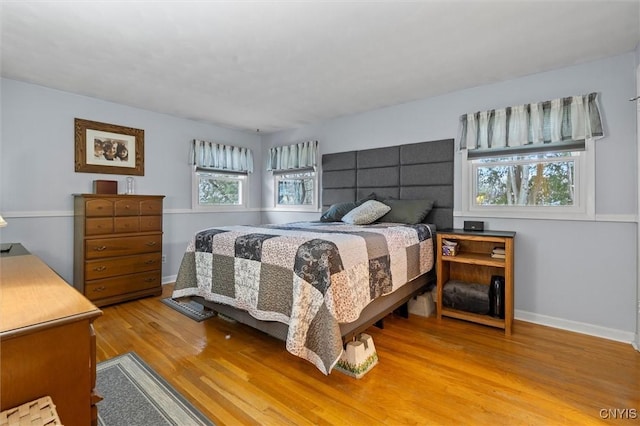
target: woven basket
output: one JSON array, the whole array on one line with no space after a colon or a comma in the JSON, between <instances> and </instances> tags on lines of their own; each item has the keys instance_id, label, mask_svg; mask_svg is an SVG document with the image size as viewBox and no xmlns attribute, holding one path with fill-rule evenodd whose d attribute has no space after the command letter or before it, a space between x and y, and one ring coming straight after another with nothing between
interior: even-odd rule
<instances>
[{"instance_id":1,"label":"woven basket","mask_svg":"<svg viewBox=\"0 0 640 426\"><path fill-rule=\"evenodd\" d=\"M0 412L0 426L21 426L25 425L34 426L61 426L61 423L52 400L48 395L38 399L4 411Z\"/></svg>"}]
</instances>

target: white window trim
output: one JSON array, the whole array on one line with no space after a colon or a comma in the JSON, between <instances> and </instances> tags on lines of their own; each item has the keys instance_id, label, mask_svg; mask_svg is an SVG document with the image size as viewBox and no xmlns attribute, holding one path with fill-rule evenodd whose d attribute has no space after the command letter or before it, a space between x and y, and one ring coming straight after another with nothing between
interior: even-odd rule
<instances>
[{"instance_id":1,"label":"white window trim","mask_svg":"<svg viewBox=\"0 0 640 426\"><path fill-rule=\"evenodd\" d=\"M317 212L319 208L319 191L318 187L319 179L319 173L315 170L309 170L300 172L292 171L289 173L273 173L273 207L275 211L309 212ZM314 171L313 181L314 179L314 190L312 198L312 204L306 205L302 205L278 204L278 181L281 176L289 174L304 173L305 172Z\"/></svg>"},{"instance_id":2,"label":"white window trim","mask_svg":"<svg viewBox=\"0 0 640 426\"><path fill-rule=\"evenodd\" d=\"M208 173L213 174L227 174L223 171L198 171L194 166L192 173L192 210L202 212L223 212L246 211L248 207L249 191L249 175L240 175L245 178L241 185L242 189L241 199L243 201L238 205L220 205L206 206L198 204L199 194L198 183L199 173L206 174Z\"/></svg>"},{"instance_id":3,"label":"white window trim","mask_svg":"<svg viewBox=\"0 0 640 426\"><path fill-rule=\"evenodd\" d=\"M460 151L459 160L461 164L461 190L462 216L525 219L587 220L595 220L595 148L593 139L587 139L585 143L585 150L580 155L577 161L576 179L578 190L576 206L566 207L522 206L476 206L473 201L474 185L475 187L472 161L468 160L466 149Z\"/></svg>"}]
</instances>

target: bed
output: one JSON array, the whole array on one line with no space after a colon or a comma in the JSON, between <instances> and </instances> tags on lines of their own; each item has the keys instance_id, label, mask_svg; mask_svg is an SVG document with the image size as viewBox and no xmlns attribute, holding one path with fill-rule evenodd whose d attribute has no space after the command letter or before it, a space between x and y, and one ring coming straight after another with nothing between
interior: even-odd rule
<instances>
[{"instance_id":1,"label":"bed","mask_svg":"<svg viewBox=\"0 0 640 426\"><path fill-rule=\"evenodd\" d=\"M327 154L322 157L322 190L323 210L322 221L212 228L200 231L193 236L182 260L173 294L174 298L190 297L219 313L285 341L288 352L312 362L323 374L329 374L342 353L343 344L406 303L412 297L431 287L435 283L434 254L435 229L450 228L453 222L453 140L441 140L374 149ZM331 213L336 206L349 203L364 207L376 202L381 199L391 205L393 200L430 200L432 204L428 215L419 223L379 221L367 225L331 221Z\"/></svg>"}]
</instances>

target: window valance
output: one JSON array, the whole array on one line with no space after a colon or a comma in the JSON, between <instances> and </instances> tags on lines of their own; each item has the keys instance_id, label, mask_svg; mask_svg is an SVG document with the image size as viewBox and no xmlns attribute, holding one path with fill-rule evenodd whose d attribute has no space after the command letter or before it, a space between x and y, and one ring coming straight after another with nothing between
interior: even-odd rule
<instances>
[{"instance_id":1,"label":"window valance","mask_svg":"<svg viewBox=\"0 0 640 426\"><path fill-rule=\"evenodd\" d=\"M317 157L318 141L308 141L300 143L270 148L267 170L275 172L282 171L289 171L315 168L317 165Z\"/></svg>"},{"instance_id":2,"label":"window valance","mask_svg":"<svg viewBox=\"0 0 640 426\"><path fill-rule=\"evenodd\" d=\"M252 151L247 148L233 146L193 139L191 146L190 161L197 169L205 170L228 171L243 173L253 173L253 160Z\"/></svg>"},{"instance_id":3,"label":"window valance","mask_svg":"<svg viewBox=\"0 0 640 426\"><path fill-rule=\"evenodd\" d=\"M548 101L515 106L500 109L483 111L462 115L460 119L458 142L458 149L469 149L469 156L493 155L497 155L500 150L511 153L520 150L525 151L529 147L539 151L546 150L566 149L561 146L574 146L569 141L582 141L604 137L597 92L585 95L560 98ZM477 155L472 155L472 150L478 150Z\"/></svg>"}]
</instances>

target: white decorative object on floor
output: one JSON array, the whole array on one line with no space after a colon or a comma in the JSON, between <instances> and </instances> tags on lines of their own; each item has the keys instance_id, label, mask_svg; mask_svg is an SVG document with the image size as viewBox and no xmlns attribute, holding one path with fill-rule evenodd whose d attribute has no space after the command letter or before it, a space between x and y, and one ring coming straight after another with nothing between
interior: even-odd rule
<instances>
[{"instance_id":1,"label":"white decorative object on floor","mask_svg":"<svg viewBox=\"0 0 640 426\"><path fill-rule=\"evenodd\" d=\"M420 316L429 317L435 313L435 305L433 297L431 292L427 292L417 296L409 300L408 305L409 313Z\"/></svg>"},{"instance_id":2,"label":"white decorative object on floor","mask_svg":"<svg viewBox=\"0 0 640 426\"><path fill-rule=\"evenodd\" d=\"M378 356L371 336L363 333L357 340L348 342L335 368L343 373L358 379L362 377L378 363Z\"/></svg>"}]
</instances>

